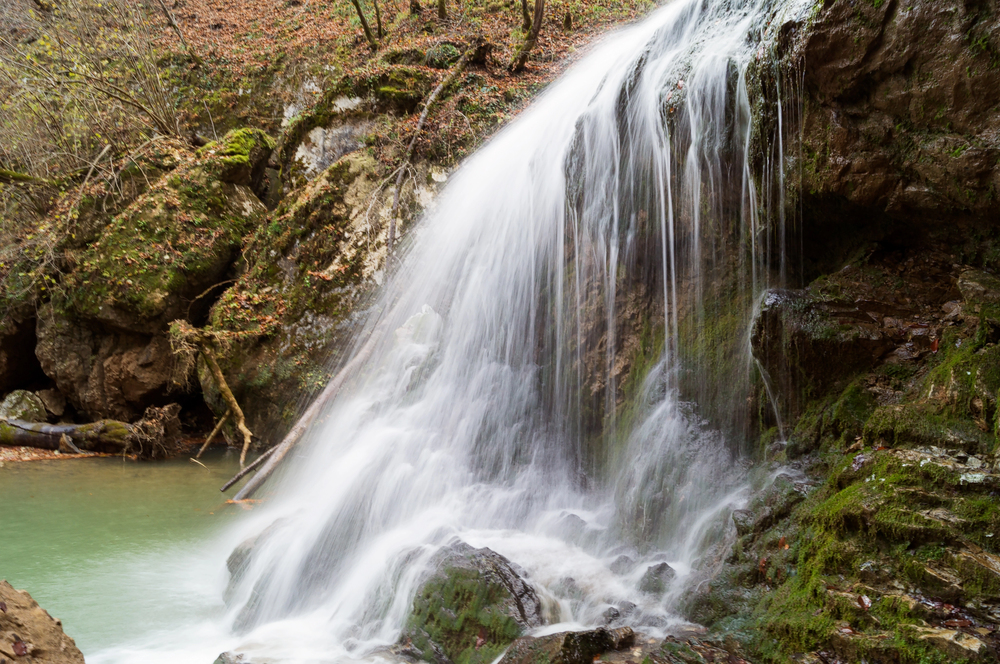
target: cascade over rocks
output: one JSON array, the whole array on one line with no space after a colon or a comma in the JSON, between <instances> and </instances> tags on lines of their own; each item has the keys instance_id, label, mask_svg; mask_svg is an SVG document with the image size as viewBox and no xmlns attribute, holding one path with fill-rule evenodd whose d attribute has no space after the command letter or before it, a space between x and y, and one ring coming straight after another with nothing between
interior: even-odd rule
<instances>
[{"instance_id":1,"label":"cascade over rocks","mask_svg":"<svg viewBox=\"0 0 1000 664\"><path fill-rule=\"evenodd\" d=\"M27 592L16 590L6 581L0 581L0 658L12 663L27 662L34 664L84 664L84 657L71 638L64 633L61 622L53 618L33 600Z\"/></svg>"},{"instance_id":2,"label":"cascade over rocks","mask_svg":"<svg viewBox=\"0 0 1000 664\"><path fill-rule=\"evenodd\" d=\"M522 578L523 572L506 558L486 548L476 549L461 541L455 541L436 554L430 565L437 570L422 583L417 592L409 619L394 653L411 661L422 660L441 663L468 664L488 664L525 631L542 625L540 601L531 585Z\"/></svg>"}]
</instances>

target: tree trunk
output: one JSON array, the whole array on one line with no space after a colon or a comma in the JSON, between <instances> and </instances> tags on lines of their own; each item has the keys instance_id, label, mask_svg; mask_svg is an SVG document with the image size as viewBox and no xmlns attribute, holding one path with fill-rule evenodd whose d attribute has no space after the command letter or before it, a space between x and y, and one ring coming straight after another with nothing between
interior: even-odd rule
<instances>
[{"instance_id":1,"label":"tree trunk","mask_svg":"<svg viewBox=\"0 0 1000 664\"><path fill-rule=\"evenodd\" d=\"M409 0L409 10L411 14L418 15L422 10L418 0Z\"/></svg>"},{"instance_id":2,"label":"tree trunk","mask_svg":"<svg viewBox=\"0 0 1000 664\"><path fill-rule=\"evenodd\" d=\"M112 420L104 420L83 424L57 424L34 423L0 417L0 446L12 447L21 446L52 450L105 452L123 454L132 454L146 458L165 457L177 452L180 435L179 405L172 404L161 408L153 407L147 408L142 420L133 424Z\"/></svg>"},{"instance_id":3,"label":"tree trunk","mask_svg":"<svg viewBox=\"0 0 1000 664\"><path fill-rule=\"evenodd\" d=\"M359 0L351 0L351 2L355 8L360 20L366 39L373 51L378 49L378 44L371 30L360 4Z\"/></svg>"},{"instance_id":4,"label":"tree trunk","mask_svg":"<svg viewBox=\"0 0 1000 664\"><path fill-rule=\"evenodd\" d=\"M531 29L532 23L532 16L528 4L528 0L521 0L522 16L522 29L526 34Z\"/></svg>"},{"instance_id":5,"label":"tree trunk","mask_svg":"<svg viewBox=\"0 0 1000 664\"><path fill-rule=\"evenodd\" d=\"M380 10L378 0L373 0L373 4L376 16L377 30L378 37L380 40L384 38L384 33Z\"/></svg>"},{"instance_id":6,"label":"tree trunk","mask_svg":"<svg viewBox=\"0 0 1000 664\"><path fill-rule=\"evenodd\" d=\"M438 0L437 7L438 5L438 18L444 20L442 19L447 19L447 15L446 0Z\"/></svg>"},{"instance_id":7,"label":"tree trunk","mask_svg":"<svg viewBox=\"0 0 1000 664\"><path fill-rule=\"evenodd\" d=\"M55 425L27 422L19 420L0 418L0 446L11 447L22 446L53 450L60 450L62 437L66 436L80 449L89 451L122 452L129 446L134 430L132 425L113 420L106 420L80 425Z\"/></svg>"},{"instance_id":8,"label":"tree trunk","mask_svg":"<svg viewBox=\"0 0 1000 664\"><path fill-rule=\"evenodd\" d=\"M515 56L509 68L511 72L515 73L523 71L528 57L531 51L536 45L542 25L544 12L544 0L535 0L534 13L532 25L527 37Z\"/></svg>"}]
</instances>

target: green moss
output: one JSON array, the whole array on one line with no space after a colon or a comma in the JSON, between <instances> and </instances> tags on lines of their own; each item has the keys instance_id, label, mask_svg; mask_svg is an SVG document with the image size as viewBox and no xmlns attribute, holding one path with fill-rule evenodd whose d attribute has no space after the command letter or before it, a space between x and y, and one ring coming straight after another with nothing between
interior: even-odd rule
<instances>
[{"instance_id":1,"label":"green moss","mask_svg":"<svg viewBox=\"0 0 1000 664\"><path fill-rule=\"evenodd\" d=\"M413 645L423 653L428 661L435 661L431 641L440 645L455 664L487 664L501 654L505 648L522 633L518 623L502 612L498 606L507 598L505 588L483 578L477 571L458 568L449 568L426 583L414 601L413 609L407 624L407 632L412 635ZM486 641L477 648L477 638Z\"/></svg>"}]
</instances>

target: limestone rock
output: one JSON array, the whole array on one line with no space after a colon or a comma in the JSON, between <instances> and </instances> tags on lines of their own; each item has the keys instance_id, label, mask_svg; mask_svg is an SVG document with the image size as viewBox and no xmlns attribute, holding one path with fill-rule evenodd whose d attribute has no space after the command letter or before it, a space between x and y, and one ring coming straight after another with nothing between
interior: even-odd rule
<instances>
[{"instance_id":1,"label":"limestone rock","mask_svg":"<svg viewBox=\"0 0 1000 664\"><path fill-rule=\"evenodd\" d=\"M33 393L25 390L17 390L7 395L0 404L0 417L15 419L31 422L47 422L47 417L46 409L41 399Z\"/></svg>"},{"instance_id":2,"label":"limestone rock","mask_svg":"<svg viewBox=\"0 0 1000 664\"><path fill-rule=\"evenodd\" d=\"M14 663L29 661L35 664L84 664L84 657L71 638L64 633L60 621L54 619L33 600L27 592L15 590L7 581L0 581L0 654L0 658Z\"/></svg>"},{"instance_id":3,"label":"limestone rock","mask_svg":"<svg viewBox=\"0 0 1000 664\"><path fill-rule=\"evenodd\" d=\"M916 632L919 639L927 642L954 658L963 660L978 658L986 649L985 643L974 636L956 630L928 627L917 627Z\"/></svg>"},{"instance_id":4,"label":"limestone rock","mask_svg":"<svg viewBox=\"0 0 1000 664\"><path fill-rule=\"evenodd\" d=\"M180 379L175 373L178 367L166 336L161 334L151 336L126 332L108 333L91 327L58 312L50 303L39 312L36 354L46 375L54 381L58 389L76 409L92 419L112 418L127 421L135 419L146 407L163 400Z\"/></svg>"},{"instance_id":5,"label":"limestone rock","mask_svg":"<svg viewBox=\"0 0 1000 664\"><path fill-rule=\"evenodd\" d=\"M424 581L417 593L410 618L395 650L398 655L407 658L463 664L488 664L526 630L542 625L540 601L531 586L522 577L523 572L504 557L488 549L475 549L463 542L457 541L438 552L432 563L436 571Z\"/></svg>"},{"instance_id":6,"label":"limestone rock","mask_svg":"<svg viewBox=\"0 0 1000 664\"><path fill-rule=\"evenodd\" d=\"M541 637L523 637L514 642L501 660L499 664L592 664L600 654L610 651L629 647L635 642L635 635L629 626L610 630L602 628L581 632L564 632Z\"/></svg>"}]
</instances>

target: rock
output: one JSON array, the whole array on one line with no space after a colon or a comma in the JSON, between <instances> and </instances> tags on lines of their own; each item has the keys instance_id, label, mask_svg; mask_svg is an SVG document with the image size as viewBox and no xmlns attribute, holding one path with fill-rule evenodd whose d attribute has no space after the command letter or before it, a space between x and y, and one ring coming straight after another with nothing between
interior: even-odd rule
<instances>
[{"instance_id":1,"label":"rock","mask_svg":"<svg viewBox=\"0 0 1000 664\"><path fill-rule=\"evenodd\" d=\"M230 652L222 652L212 664L253 664L250 661L245 659L244 655Z\"/></svg>"},{"instance_id":2,"label":"rock","mask_svg":"<svg viewBox=\"0 0 1000 664\"><path fill-rule=\"evenodd\" d=\"M825 2L816 12L781 27L780 51L792 62L802 58L805 99L803 125L804 181L800 187L814 226L829 224L826 232L804 233L818 253L832 249L829 239L837 235L840 244L897 230L910 236L942 227L943 217L989 220L997 208L993 192L1000 178L997 157L1000 153L1000 120L994 110L1000 101L1000 73L993 65L1000 16L994 4L964 3L950 5L928 0L917 0L903 4L884 2Z\"/></svg>"},{"instance_id":3,"label":"rock","mask_svg":"<svg viewBox=\"0 0 1000 664\"><path fill-rule=\"evenodd\" d=\"M636 565L635 561L625 554L619 556L609 565L609 569L614 573L620 575L625 575L632 571Z\"/></svg>"},{"instance_id":4,"label":"rock","mask_svg":"<svg viewBox=\"0 0 1000 664\"><path fill-rule=\"evenodd\" d=\"M17 390L7 395L0 404L0 417L38 423L47 421L47 415L45 406L41 399L33 393L25 390Z\"/></svg>"},{"instance_id":5,"label":"rock","mask_svg":"<svg viewBox=\"0 0 1000 664\"><path fill-rule=\"evenodd\" d=\"M592 664L600 654L610 651L629 647L635 642L635 634L630 627L609 630L603 628L582 632L564 632L541 637L523 637L515 641L500 661L500 664Z\"/></svg>"},{"instance_id":6,"label":"rock","mask_svg":"<svg viewBox=\"0 0 1000 664\"><path fill-rule=\"evenodd\" d=\"M209 167L213 169L219 180L223 182L249 187L263 199L265 189L263 185L265 172L269 158L276 145L275 141L262 130L250 128L230 130L221 140L207 144L198 151L198 157L207 158Z\"/></svg>"},{"instance_id":7,"label":"rock","mask_svg":"<svg viewBox=\"0 0 1000 664\"><path fill-rule=\"evenodd\" d=\"M639 583L639 590L643 592L659 596L665 593L671 582L676 577L676 572L665 562L650 566L644 574Z\"/></svg>"},{"instance_id":8,"label":"rock","mask_svg":"<svg viewBox=\"0 0 1000 664\"><path fill-rule=\"evenodd\" d=\"M271 215L273 223L258 228L249 238L242 252L247 267L236 283L219 298L210 312L209 321L215 330L240 334L219 362L257 440L280 440L297 416L299 403L313 391L322 389L330 376L329 367L343 350L342 342L356 332L355 308L382 282L389 208L393 205L391 188L375 191L384 177L377 162L362 152L349 153L288 197ZM419 177L405 183L400 204L405 219L416 213L432 199L438 185L430 176L426 165L415 164ZM206 367L199 363L198 376L207 403L219 417L227 410ZM400 223L399 232L405 232L408 225Z\"/></svg>"},{"instance_id":9,"label":"rock","mask_svg":"<svg viewBox=\"0 0 1000 664\"><path fill-rule=\"evenodd\" d=\"M504 557L488 549L474 549L463 542L457 541L438 552L432 562L435 572L423 582L416 595L410 617L395 650L399 656L435 661L449 661L455 664L488 664L526 630L542 625L540 601L531 586L523 580L520 570Z\"/></svg>"},{"instance_id":10,"label":"rock","mask_svg":"<svg viewBox=\"0 0 1000 664\"><path fill-rule=\"evenodd\" d=\"M164 334L149 336L137 333L104 331L61 313L49 303L39 311L36 354L46 375L55 382L58 390L77 410L94 420L108 418L131 422L147 407L164 400L169 392L185 379L176 372L180 367Z\"/></svg>"},{"instance_id":11,"label":"rock","mask_svg":"<svg viewBox=\"0 0 1000 664\"><path fill-rule=\"evenodd\" d=\"M84 664L84 657L71 638L64 633L60 621L54 619L33 600L27 592L16 590L5 581L0 581L0 601L5 607L0 607L0 658L15 664L24 661L29 661L33 664Z\"/></svg>"},{"instance_id":12,"label":"rock","mask_svg":"<svg viewBox=\"0 0 1000 664\"><path fill-rule=\"evenodd\" d=\"M752 325L751 344L753 355L766 373L773 393L781 397L785 411L793 416L798 413L806 396L821 394L837 382L860 371L871 369L882 357L896 346L897 339L868 314L869 309L888 315L897 311L893 306L867 302L863 310L856 303L834 301L814 294L807 290L772 290L767 292L759 312Z\"/></svg>"},{"instance_id":13,"label":"rock","mask_svg":"<svg viewBox=\"0 0 1000 664\"><path fill-rule=\"evenodd\" d=\"M756 521L756 516L751 510L743 509L733 511L732 516L738 535L742 537L753 532Z\"/></svg>"},{"instance_id":14,"label":"rock","mask_svg":"<svg viewBox=\"0 0 1000 664\"><path fill-rule=\"evenodd\" d=\"M951 657L960 660L977 658L987 649L984 642L973 636L960 631L922 626L914 628L917 638L928 643L941 650Z\"/></svg>"},{"instance_id":15,"label":"rock","mask_svg":"<svg viewBox=\"0 0 1000 664\"><path fill-rule=\"evenodd\" d=\"M957 285L965 301L974 304L1000 304L1000 279L988 273L974 269L966 269L960 274Z\"/></svg>"},{"instance_id":16,"label":"rock","mask_svg":"<svg viewBox=\"0 0 1000 664\"><path fill-rule=\"evenodd\" d=\"M56 389L49 389L36 392L36 394L42 402L49 413L57 418L64 415L66 408L66 400L63 394Z\"/></svg>"}]
</instances>

